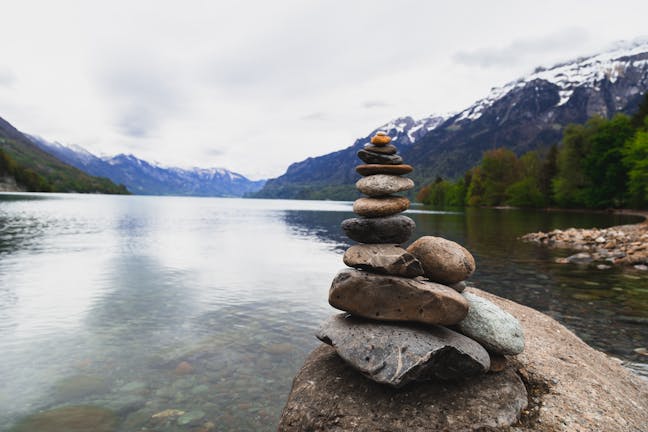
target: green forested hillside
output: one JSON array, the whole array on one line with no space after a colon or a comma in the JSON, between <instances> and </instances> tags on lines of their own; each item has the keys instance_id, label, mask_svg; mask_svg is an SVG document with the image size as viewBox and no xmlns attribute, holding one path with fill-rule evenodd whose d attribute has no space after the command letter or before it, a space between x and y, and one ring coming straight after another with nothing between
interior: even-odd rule
<instances>
[{"instance_id":1,"label":"green forested hillside","mask_svg":"<svg viewBox=\"0 0 648 432\"><path fill-rule=\"evenodd\" d=\"M8 176L13 177L18 185L23 187L29 191L52 192L66 192L128 194L128 190L122 185L117 185L108 179L91 176L71 166L66 164L35 146L31 141L7 122L0 117L0 178Z\"/></svg>"},{"instance_id":2,"label":"green forested hillside","mask_svg":"<svg viewBox=\"0 0 648 432\"><path fill-rule=\"evenodd\" d=\"M554 206L578 208L648 207L648 93L637 112L631 117L619 113L610 120L596 116L591 118L583 125L573 124L566 127L560 145L552 147L544 153L530 151L518 158L512 151L500 148L485 152L479 164L466 172L463 178L453 182L440 179L422 188L417 197L420 201L437 206L490 206L509 205L523 207L541 207Z\"/></svg>"}]
</instances>

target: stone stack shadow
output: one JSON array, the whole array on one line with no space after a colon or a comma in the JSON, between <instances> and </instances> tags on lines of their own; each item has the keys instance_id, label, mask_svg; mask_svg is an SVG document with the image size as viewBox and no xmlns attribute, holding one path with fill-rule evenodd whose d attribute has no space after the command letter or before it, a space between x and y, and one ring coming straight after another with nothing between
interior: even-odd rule
<instances>
[{"instance_id":1,"label":"stone stack shadow","mask_svg":"<svg viewBox=\"0 0 648 432\"><path fill-rule=\"evenodd\" d=\"M415 182L403 176L414 170L405 164L386 133L378 132L357 156L365 163L355 168L363 177L356 184L357 189L366 196L356 200L352 210L359 216L342 221L342 229L349 238L359 243L350 247L344 254L344 262L349 268L340 271L333 280L329 293L329 304L347 313L333 315L321 325L317 333L319 339L332 346L344 361L373 381L398 388L415 381L460 379L502 369L506 361L505 355L516 355L524 350L524 337L518 320L486 299L464 291L465 281L475 271L475 260L468 250L456 243L439 237L425 236L416 240L406 249L399 246L409 240L415 230L415 221L401 213L409 208L409 199L395 194L412 189Z\"/></svg>"}]
</instances>

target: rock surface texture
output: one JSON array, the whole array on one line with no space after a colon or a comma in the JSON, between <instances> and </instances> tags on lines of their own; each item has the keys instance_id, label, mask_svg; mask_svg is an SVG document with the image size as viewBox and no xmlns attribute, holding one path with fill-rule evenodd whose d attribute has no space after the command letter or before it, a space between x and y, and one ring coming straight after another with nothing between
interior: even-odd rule
<instances>
[{"instance_id":1,"label":"rock surface texture","mask_svg":"<svg viewBox=\"0 0 648 432\"><path fill-rule=\"evenodd\" d=\"M345 314L331 316L321 327L316 335L319 339L334 347L341 358L365 375L374 381L396 387L400 387L412 381L424 381L434 379L446 380L462 378L486 372L490 367L490 358L486 350L473 340L442 326L418 326L414 324L394 326Z\"/></svg>"},{"instance_id":2,"label":"rock surface texture","mask_svg":"<svg viewBox=\"0 0 648 432\"><path fill-rule=\"evenodd\" d=\"M329 294L329 303L335 308L349 312L355 315L376 320L399 321L412 321L429 324L453 325L459 322L466 317L468 310L468 301L460 294L454 290L441 284L415 279L393 276L382 275L351 269L344 269L339 272L332 282Z\"/></svg>"},{"instance_id":3,"label":"rock surface texture","mask_svg":"<svg viewBox=\"0 0 648 432\"><path fill-rule=\"evenodd\" d=\"M323 345L313 351L294 380L292 390L282 414L278 430L284 432L310 431L407 432L496 430L500 427L504 428L515 422L519 414L527 404L526 388L520 378L512 369L496 374L489 374L456 382L429 382L415 383L400 389L378 384L364 377L341 359L331 347Z\"/></svg>"},{"instance_id":4,"label":"rock surface texture","mask_svg":"<svg viewBox=\"0 0 648 432\"><path fill-rule=\"evenodd\" d=\"M448 284L453 284L464 280L470 276L475 271L475 262L473 256L462 246L452 241L439 237L425 236L418 239L407 248L407 251L416 257L422 263L426 277L438 282Z\"/></svg>"},{"instance_id":5,"label":"rock surface texture","mask_svg":"<svg viewBox=\"0 0 648 432\"><path fill-rule=\"evenodd\" d=\"M428 382L411 384L401 389L393 389L367 379L340 358L331 347L321 346L313 351L296 377L279 425L279 431L437 431L582 432L602 431L611 432L642 432L646 430L648 407L648 384L621 366L619 362L590 347L563 326L548 316L524 306L472 288L467 288L467 292L484 297L520 320L527 341L525 351L509 361L504 370L455 382Z\"/></svg>"}]
</instances>

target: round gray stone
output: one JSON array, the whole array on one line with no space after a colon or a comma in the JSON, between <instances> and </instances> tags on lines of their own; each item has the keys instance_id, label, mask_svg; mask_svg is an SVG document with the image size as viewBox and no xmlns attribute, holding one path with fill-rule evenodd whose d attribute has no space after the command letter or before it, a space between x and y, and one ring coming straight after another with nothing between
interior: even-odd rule
<instances>
[{"instance_id":1,"label":"round gray stone","mask_svg":"<svg viewBox=\"0 0 648 432\"><path fill-rule=\"evenodd\" d=\"M459 332L479 342L488 350L497 354L516 355L523 352L525 345L524 334L520 323L514 316L503 310L493 303L470 292L461 293L469 301L469 310L467 316L456 325Z\"/></svg>"}]
</instances>

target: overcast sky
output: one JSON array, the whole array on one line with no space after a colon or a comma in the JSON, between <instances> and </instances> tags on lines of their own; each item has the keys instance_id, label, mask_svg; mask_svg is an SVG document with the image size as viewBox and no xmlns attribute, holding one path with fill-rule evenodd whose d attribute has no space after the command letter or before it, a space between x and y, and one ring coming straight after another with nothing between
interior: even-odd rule
<instances>
[{"instance_id":1,"label":"overcast sky","mask_svg":"<svg viewBox=\"0 0 648 432\"><path fill-rule=\"evenodd\" d=\"M536 68L605 49L616 42L647 36L648 1L541 1L350 1L273 0L269 1L150 1L120 0L102 1L2 1L0 25L0 116L25 132L70 145L75 143L97 154L132 153L141 158L175 166L225 167L255 179L281 175L292 162L347 147L357 138L396 117L407 115L415 117L462 110L490 91Z\"/></svg>"}]
</instances>

